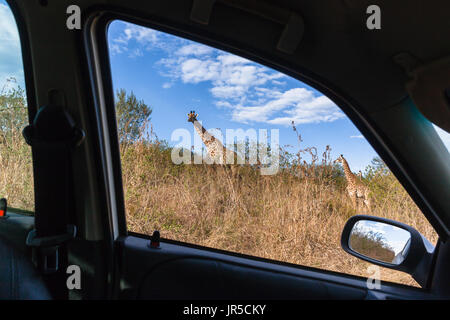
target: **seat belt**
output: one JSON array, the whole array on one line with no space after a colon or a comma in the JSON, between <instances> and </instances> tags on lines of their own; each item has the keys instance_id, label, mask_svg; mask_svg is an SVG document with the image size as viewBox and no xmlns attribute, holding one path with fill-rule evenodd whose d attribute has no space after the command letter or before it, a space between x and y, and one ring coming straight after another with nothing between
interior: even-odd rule
<instances>
[{"instance_id":1,"label":"seat belt","mask_svg":"<svg viewBox=\"0 0 450 320\"><path fill-rule=\"evenodd\" d=\"M35 229L31 230L27 237L26 244L32 248L32 261L44 276L53 294L56 299L67 299L67 293L65 277L65 270L67 263L67 254L65 244L76 236L76 227L68 222L73 212L75 203L72 190L72 168L71 155L74 148L84 140L84 132L76 126L71 116L61 107L53 105L47 105L39 109L32 124L24 128L23 135L27 143L32 147L34 178L35 204Z\"/></svg>"}]
</instances>

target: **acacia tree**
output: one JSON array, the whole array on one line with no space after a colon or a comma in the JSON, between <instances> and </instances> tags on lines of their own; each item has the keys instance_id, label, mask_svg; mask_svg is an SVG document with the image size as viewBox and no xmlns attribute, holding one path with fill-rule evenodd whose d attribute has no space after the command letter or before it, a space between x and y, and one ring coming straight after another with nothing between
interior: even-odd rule
<instances>
[{"instance_id":1,"label":"acacia tree","mask_svg":"<svg viewBox=\"0 0 450 320\"><path fill-rule=\"evenodd\" d=\"M150 118L152 111L151 107L146 105L143 100L138 100L132 91L128 96L125 89L121 89L117 91L117 98L115 106L116 109L119 139L120 143L131 143L137 140L144 132L146 125Z\"/></svg>"}]
</instances>

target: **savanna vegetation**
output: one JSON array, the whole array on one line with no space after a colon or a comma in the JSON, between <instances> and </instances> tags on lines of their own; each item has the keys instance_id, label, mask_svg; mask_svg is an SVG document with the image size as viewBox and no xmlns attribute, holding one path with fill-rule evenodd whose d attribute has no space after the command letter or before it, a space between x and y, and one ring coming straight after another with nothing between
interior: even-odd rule
<instances>
[{"instance_id":1,"label":"savanna vegetation","mask_svg":"<svg viewBox=\"0 0 450 320\"><path fill-rule=\"evenodd\" d=\"M395 253L394 249L385 240L382 234L373 231L365 232L361 230L357 230L353 229L349 241L349 246L355 251L371 258L385 262L392 263L395 257Z\"/></svg>"},{"instance_id":2,"label":"savanna vegetation","mask_svg":"<svg viewBox=\"0 0 450 320\"><path fill-rule=\"evenodd\" d=\"M285 147L280 150L280 170L276 175L261 176L256 168L249 166L241 166L237 175L224 166L202 164L198 165L174 164L171 160L172 149L167 142L158 139L152 128L150 118L152 109L133 95L122 90L117 93L118 128L120 135L122 168L128 229L135 232L150 234L155 230L160 230L162 237L286 262L368 277L367 268L370 264L353 257L343 251L340 246L340 234L348 218L356 214L369 213L362 207L354 208L345 191L345 180L342 169L332 162L332 148L328 147L321 154L315 147L305 147L297 129L293 124L293 134L297 134L299 143L298 152L288 152ZM0 196L8 198L10 206L30 210L34 210L31 154L30 149L25 143L20 131L27 122L26 104L23 90L5 86L0 93ZM371 214L405 223L417 229L434 244L438 237L423 215L393 175L380 159L376 158L367 166L362 180L371 189L373 208ZM382 268L381 279L412 285L417 285L409 275Z\"/></svg>"},{"instance_id":3,"label":"savanna vegetation","mask_svg":"<svg viewBox=\"0 0 450 320\"><path fill-rule=\"evenodd\" d=\"M15 84L15 79L11 78L3 85L0 91L0 197L7 198L9 206L26 210L34 211L33 176L31 150L24 140L21 133L23 128L28 122L28 114L26 106L25 95L24 90L19 87Z\"/></svg>"}]
</instances>

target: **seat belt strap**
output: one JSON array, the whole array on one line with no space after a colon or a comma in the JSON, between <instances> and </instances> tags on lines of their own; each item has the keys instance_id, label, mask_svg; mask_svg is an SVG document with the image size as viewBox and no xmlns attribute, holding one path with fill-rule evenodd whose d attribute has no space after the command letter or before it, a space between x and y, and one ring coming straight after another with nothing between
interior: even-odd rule
<instances>
[{"instance_id":1,"label":"seat belt strap","mask_svg":"<svg viewBox=\"0 0 450 320\"><path fill-rule=\"evenodd\" d=\"M23 135L27 143L32 147L35 197L35 229L28 234L27 245L33 248L33 262L43 274L47 275L59 272L67 258L60 253L65 252L63 247L66 242L75 237L76 233L76 226L68 224L69 213L74 209L74 201L72 193L72 178L71 151L84 140L84 132L76 126L70 115L60 107L51 105L40 108L32 124L23 129Z\"/></svg>"}]
</instances>

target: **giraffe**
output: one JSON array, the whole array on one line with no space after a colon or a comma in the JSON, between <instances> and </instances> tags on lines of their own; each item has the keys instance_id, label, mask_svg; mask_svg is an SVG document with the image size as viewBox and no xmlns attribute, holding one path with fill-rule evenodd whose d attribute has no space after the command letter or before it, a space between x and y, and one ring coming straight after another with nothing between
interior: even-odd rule
<instances>
[{"instance_id":1,"label":"giraffe","mask_svg":"<svg viewBox=\"0 0 450 320\"><path fill-rule=\"evenodd\" d=\"M334 163L338 162L342 164L347 182L347 191L353 203L354 207L358 208L357 202L358 198L363 200L363 202L367 207L370 212L371 210L371 202L369 196L369 188L362 183L362 173L363 172L359 171L358 175L360 179L357 179L356 175L352 173L348 164L347 160L341 154L339 158L334 161Z\"/></svg>"},{"instance_id":2,"label":"giraffe","mask_svg":"<svg viewBox=\"0 0 450 320\"><path fill-rule=\"evenodd\" d=\"M192 122L197 133L200 137L205 145L207 149L208 154L210 158L214 163L223 164L227 164L227 156L233 159L233 164L237 163L237 155L235 152L224 147L220 140L216 138L207 131L197 119L198 115L195 111L191 111L188 115L188 122Z\"/></svg>"},{"instance_id":3,"label":"giraffe","mask_svg":"<svg viewBox=\"0 0 450 320\"><path fill-rule=\"evenodd\" d=\"M240 166L234 164L238 164L238 157L235 152L224 147L220 140L219 140L207 131L197 119L198 115L195 111L191 111L188 115L188 122L192 122L197 133L200 137L205 145L207 149L208 155L213 162L214 163L219 164L221 168L225 169L226 173L229 169L231 172L231 177L228 175L227 182L231 188L232 192L232 196L238 201L238 195L235 189L240 189L240 183L236 184L232 182L234 180L241 181L242 179L240 172ZM233 163L231 165L227 163L227 159L233 159ZM215 169L217 168L213 167Z\"/></svg>"},{"instance_id":4,"label":"giraffe","mask_svg":"<svg viewBox=\"0 0 450 320\"><path fill-rule=\"evenodd\" d=\"M357 175L360 181L362 181L362 172L360 169L358 172L358 175Z\"/></svg>"}]
</instances>

